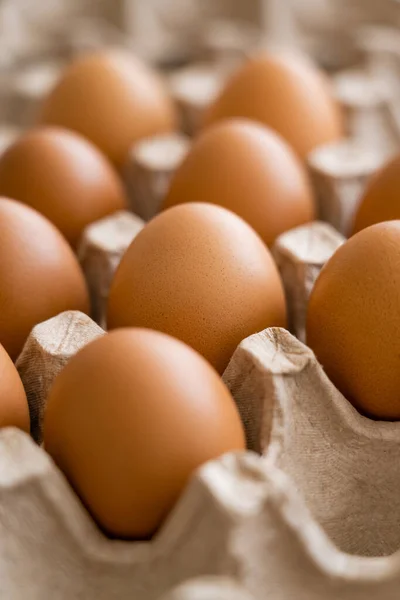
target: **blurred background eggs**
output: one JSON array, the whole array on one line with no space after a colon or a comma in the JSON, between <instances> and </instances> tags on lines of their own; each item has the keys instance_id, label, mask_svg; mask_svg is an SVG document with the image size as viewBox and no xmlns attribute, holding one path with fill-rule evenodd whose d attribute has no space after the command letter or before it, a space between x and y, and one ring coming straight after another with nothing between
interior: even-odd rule
<instances>
[{"instance_id":1,"label":"blurred background eggs","mask_svg":"<svg viewBox=\"0 0 400 600\"><path fill-rule=\"evenodd\" d=\"M17 139L0 158L0 194L20 201L34 208L54 223L72 245L76 245L85 227L95 221L125 207L127 203L124 190L117 174L112 166L96 147L79 135L61 128L43 127L29 131Z\"/></svg>"},{"instance_id":2,"label":"blurred background eggs","mask_svg":"<svg viewBox=\"0 0 400 600\"><path fill-rule=\"evenodd\" d=\"M57 378L50 393L45 417L44 434L45 447L69 480L99 525L113 537L144 539L151 537L165 520L192 474L200 465L227 452L245 449L244 432L237 409L229 392L216 373L202 357L184 344L166 335L149 330L127 329L114 332L91 343L74 356Z\"/></svg>"},{"instance_id":3,"label":"blurred background eggs","mask_svg":"<svg viewBox=\"0 0 400 600\"><path fill-rule=\"evenodd\" d=\"M362 198L355 216L353 231L354 234L371 225L381 222L400 219L400 155L394 158L375 174L368 184Z\"/></svg>"},{"instance_id":4,"label":"blurred background eggs","mask_svg":"<svg viewBox=\"0 0 400 600\"><path fill-rule=\"evenodd\" d=\"M196 139L188 155L173 177L163 208L190 202L205 202L219 205L229 209L239 215L255 229L267 245L272 245L278 235L290 229L313 220L315 215L313 193L304 167L287 143L275 132L254 122L242 119L231 119L217 124L209 128Z\"/></svg>"},{"instance_id":5,"label":"blurred background eggs","mask_svg":"<svg viewBox=\"0 0 400 600\"><path fill-rule=\"evenodd\" d=\"M377 419L396 420L400 418L400 220L374 225L359 232L338 249L322 270L310 297L307 319L307 343L314 352L331 380L351 403L362 413Z\"/></svg>"},{"instance_id":6,"label":"blurred background eggs","mask_svg":"<svg viewBox=\"0 0 400 600\"><path fill-rule=\"evenodd\" d=\"M0 342L13 360L17 358L32 328L39 323L66 310L78 310L89 313L89 302L87 289L83 274L72 250L65 239L47 219L31 208L11 199L0 198Z\"/></svg>"},{"instance_id":7,"label":"blurred background eggs","mask_svg":"<svg viewBox=\"0 0 400 600\"><path fill-rule=\"evenodd\" d=\"M258 121L277 131L293 148L301 159L306 159L309 153L318 146L341 138L344 134L343 121L340 110L333 97L328 78L307 58L298 53L262 53L248 61L232 75L222 92L206 113L203 125L207 127L216 122L231 117L244 117Z\"/></svg>"},{"instance_id":8,"label":"blurred background eggs","mask_svg":"<svg viewBox=\"0 0 400 600\"><path fill-rule=\"evenodd\" d=\"M167 132L175 128L177 119L173 103L160 77L138 59L126 51L118 50L108 50L79 57L70 64L41 107L38 121L42 124L61 126L78 132L98 146L109 159L118 167L122 167L127 159L131 144L139 139L155 134Z\"/></svg>"},{"instance_id":9,"label":"blurred background eggs","mask_svg":"<svg viewBox=\"0 0 400 600\"><path fill-rule=\"evenodd\" d=\"M4 348L0 344L0 428L14 426L30 434L30 416L27 398L20 378L16 368Z\"/></svg>"},{"instance_id":10,"label":"blurred background eggs","mask_svg":"<svg viewBox=\"0 0 400 600\"><path fill-rule=\"evenodd\" d=\"M223 372L238 344L245 338L270 326L286 326L286 310L283 286L271 254L253 229L240 218L226 209L210 204L195 203L173 207L154 218L137 236L123 257L112 282L108 304L108 328L113 329L127 326L146 327L167 333L185 342L203 355L219 372Z\"/></svg>"}]
</instances>

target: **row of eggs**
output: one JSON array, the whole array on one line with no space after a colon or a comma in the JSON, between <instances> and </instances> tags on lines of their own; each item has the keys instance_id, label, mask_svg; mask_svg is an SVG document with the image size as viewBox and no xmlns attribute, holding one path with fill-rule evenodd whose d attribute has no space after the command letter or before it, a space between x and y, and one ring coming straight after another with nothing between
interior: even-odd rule
<instances>
[{"instance_id":1,"label":"row of eggs","mask_svg":"<svg viewBox=\"0 0 400 600\"><path fill-rule=\"evenodd\" d=\"M235 73L204 118L204 129L195 139L190 152L174 176L160 213L136 236L117 269L108 298L106 323L112 332L81 350L60 373L48 397L44 430L45 446L102 528L112 536L141 539L152 535L164 520L193 470L208 459L245 447L243 429L234 403L220 378L238 344L249 335L272 326L286 327L285 295L279 273L269 250L279 234L315 219L314 196L303 161L316 146L343 136L340 112L330 93L328 81L303 57L282 54L256 56ZM118 173L134 140L177 127L174 108L158 77L134 59L113 51L80 58L70 66L42 106L37 127L20 136L0 159L0 334L2 367L0 425L15 425L29 432L29 414L25 394L12 360L16 360L33 325L70 308L90 313L88 291L74 251L86 225L127 206L127 199ZM376 418L397 419L400 415L397 387L397 269L400 228L398 222L375 224L398 217L399 160L394 160L372 179L355 220L354 231L362 230L342 246L323 269L310 298L306 338L332 380L361 411Z\"/></svg>"}]
</instances>

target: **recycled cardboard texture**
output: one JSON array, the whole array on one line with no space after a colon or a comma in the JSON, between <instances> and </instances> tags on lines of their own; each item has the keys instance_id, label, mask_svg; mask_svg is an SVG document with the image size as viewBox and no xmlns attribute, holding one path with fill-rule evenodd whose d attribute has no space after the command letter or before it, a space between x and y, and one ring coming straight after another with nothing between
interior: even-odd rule
<instances>
[{"instance_id":1,"label":"recycled cardboard texture","mask_svg":"<svg viewBox=\"0 0 400 600\"><path fill-rule=\"evenodd\" d=\"M392 556L372 558L346 555L343 550L366 555L388 554L399 548L399 424L373 423L358 415L325 376L309 349L283 329L272 329L248 338L239 347L223 377L234 395L245 422L250 445L264 450L264 458L250 452L228 455L205 465L192 479L166 524L152 542L143 543L110 541L102 535L49 457L26 434L10 428L0 431L0 596L9 599L40 600L44 598L87 600L154 600L192 578L214 575L232 578L257 600L377 600L397 600L400 583L400 552Z\"/></svg>"},{"instance_id":2,"label":"recycled cardboard texture","mask_svg":"<svg viewBox=\"0 0 400 600\"><path fill-rule=\"evenodd\" d=\"M375 423L359 415L329 381L310 350L284 330L271 329L247 339L239 347L223 377L236 400L245 425L249 448L264 454L263 458L251 452L227 456L204 466L191 481L171 517L151 543L118 542L105 539L52 461L26 434L12 429L0 430L0 597L9 600L115 600L156 600L181 584L185 586L171 593L173 600L198 600L207 587L204 581L185 584L188 580L209 575L229 577L256 600L399 600L400 583L400 465L399 461L400 423ZM104 332L87 317L68 314L36 326L17 364L29 398L34 437L40 442L44 402L55 375L80 347ZM295 265L301 257L292 256L289 243L285 257ZM299 278L299 291L308 279Z\"/></svg>"},{"instance_id":3,"label":"recycled cardboard texture","mask_svg":"<svg viewBox=\"0 0 400 600\"><path fill-rule=\"evenodd\" d=\"M171 178L184 159L189 149L190 142L186 136L178 133L155 136L135 143L131 149L125 171L125 177L130 203L131 210L143 220L148 221L156 215L168 190Z\"/></svg>"},{"instance_id":4,"label":"recycled cardboard texture","mask_svg":"<svg viewBox=\"0 0 400 600\"><path fill-rule=\"evenodd\" d=\"M394 132L398 139L400 139L400 109L399 105L400 91L400 30L391 23L391 26L373 25L362 27L357 34L357 38L359 46L363 53L367 70L389 90L391 94L389 106L389 111L390 121Z\"/></svg>"},{"instance_id":5,"label":"recycled cardboard texture","mask_svg":"<svg viewBox=\"0 0 400 600\"><path fill-rule=\"evenodd\" d=\"M10 82L10 94L8 112L8 118L11 122L20 127L30 127L35 125L42 101L48 94L56 83L60 76L64 67L64 63L59 61L43 61L35 64L16 73Z\"/></svg>"},{"instance_id":6,"label":"recycled cardboard texture","mask_svg":"<svg viewBox=\"0 0 400 600\"><path fill-rule=\"evenodd\" d=\"M31 417L31 434L39 444L42 440L42 428L45 405L47 396L54 379L75 353L89 342L104 334L103 330L86 315L77 311L67 311L34 327L26 342L16 365L27 395Z\"/></svg>"},{"instance_id":7,"label":"recycled cardboard texture","mask_svg":"<svg viewBox=\"0 0 400 600\"><path fill-rule=\"evenodd\" d=\"M227 75L226 71L213 64L197 64L180 69L171 74L168 80L170 92L177 106L179 112L181 129L186 135L191 136L195 135L200 128L205 110L215 100L223 86Z\"/></svg>"},{"instance_id":8,"label":"recycled cardboard texture","mask_svg":"<svg viewBox=\"0 0 400 600\"><path fill-rule=\"evenodd\" d=\"M392 108L396 107L400 92L399 73L400 75L400 32L398 28L394 27L392 22L391 26L379 25L367 25L359 28L356 34L356 42L362 53L367 71L375 78L388 88L391 93L391 102ZM399 133L400 129L396 128Z\"/></svg>"},{"instance_id":9,"label":"recycled cardboard texture","mask_svg":"<svg viewBox=\"0 0 400 600\"><path fill-rule=\"evenodd\" d=\"M328 223L345 236L349 236L352 229L354 217L369 179L383 164L382 153L373 146L368 146L350 139L319 147L308 156L308 164L311 178L316 196L319 218Z\"/></svg>"},{"instance_id":10,"label":"recycled cardboard texture","mask_svg":"<svg viewBox=\"0 0 400 600\"><path fill-rule=\"evenodd\" d=\"M290 476L316 519L336 545L344 552L368 556L389 555L400 548L400 498L398 492L400 477L400 463L398 459L400 439L400 423L374 422L360 415L331 383L309 349L285 330L271 329L246 340L242 343L224 375L224 379L234 396L245 424L249 448L263 453Z\"/></svg>"},{"instance_id":11,"label":"recycled cardboard texture","mask_svg":"<svg viewBox=\"0 0 400 600\"><path fill-rule=\"evenodd\" d=\"M305 341L305 325L308 300L315 282L323 266L346 239L332 227L326 223L316 221L289 231L278 237L272 249L273 255L279 269L284 285L289 318L289 328L300 340Z\"/></svg>"},{"instance_id":12,"label":"recycled cardboard texture","mask_svg":"<svg viewBox=\"0 0 400 600\"><path fill-rule=\"evenodd\" d=\"M222 67L228 71L239 67L248 56L259 48L262 37L259 28L247 21L222 18L210 22L202 33L201 46L205 61L209 61Z\"/></svg>"},{"instance_id":13,"label":"recycled cardboard texture","mask_svg":"<svg viewBox=\"0 0 400 600\"><path fill-rule=\"evenodd\" d=\"M88 226L83 233L78 251L78 255L88 284L91 300L93 319L101 325L105 327L105 308L112 279L123 255L133 240L143 227L144 223L140 218L126 211L119 211Z\"/></svg>"},{"instance_id":14,"label":"recycled cardboard texture","mask_svg":"<svg viewBox=\"0 0 400 600\"><path fill-rule=\"evenodd\" d=\"M376 78L365 69L359 70L354 69L339 73L333 77L333 88L337 99L341 106L344 113L348 135L366 148L380 151L383 161L387 160L398 152L400 148L399 134L393 126L393 116L390 109L392 93L380 80Z\"/></svg>"}]
</instances>

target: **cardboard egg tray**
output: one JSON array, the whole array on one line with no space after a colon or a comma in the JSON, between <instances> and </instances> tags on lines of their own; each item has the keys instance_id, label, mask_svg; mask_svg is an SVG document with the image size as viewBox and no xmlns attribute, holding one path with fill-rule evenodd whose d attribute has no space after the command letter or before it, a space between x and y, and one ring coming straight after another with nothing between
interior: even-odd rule
<instances>
[{"instance_id":1,"label":"cardboard egg tray","mask_svg":"<svg viewBox=\"0 0 400 600\"><path fill-rule=\"evenodd\" d=\"M309 295L321 268L350 233L353 214L369 177L388 157L400 150L400 127L397 76L400 72L400 37L379 26L357 31L353 41L363 57L362 66L336 74L333 79L336 94L347 115L348 139L316 150L309 156L308 166L318 200L319 220L281 235L272 249L286 290L290 332L272 328L245 339L237 349L223 377L236 402L245 427L248 452L228 455L203 466L193 477L161 531L151 542L123 542L108 539L101 533L58 468L41 447L43 418L47 394L57 374L80 348L104 333L104 309L112 277L125 250L149 218L156 213L171 177L187 150L191 141L181 134L147 140L133 147L124 175L136 215L123 211L89 226L83 235L78 254L89 284L96 322L79 312L66 312L35 326L16 364L26 390L31 414L32 437L12 428L0 431L0 598L7 600L79 599L88 600L206 600L400 600L400 423L373 422L359 414L328 379L305 342L305 317ZM202 111L227 74L226 50L210 43L217 56L205 66L185 68L170 79L186 134L194 133ZM28 101L26 80L19 112L30 111L52 77L45 74ZM7 125L0 152L16 132ZM229 37L229 53L238 49Z\"/></svg>"}]
</instances>

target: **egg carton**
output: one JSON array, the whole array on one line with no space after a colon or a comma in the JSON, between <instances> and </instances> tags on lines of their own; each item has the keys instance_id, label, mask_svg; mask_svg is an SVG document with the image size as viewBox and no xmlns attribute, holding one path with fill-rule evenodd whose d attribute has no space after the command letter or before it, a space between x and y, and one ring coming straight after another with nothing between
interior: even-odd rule
<instances>
[{"instance_id":1,"label":"egg carton","mask_svg":"<svg viewBox=\"0 0 400 600\"><path fill-rule=\"evenodd\" d=\"M309 349L284 330L272 329L246 339L239 347L223 377L239 408L250 452L225 457L206 465L196 474L160 533L152 542L118 542L104 538L61 473L40 447L46 397L55 377L78 350L105 332L88 317L73 310L35 326L16 364L27 393L31 414L32 438L14 429L0 431L0 573L0 590L6 598L107 598L153 600L168 592L181 600L224 597L285 599L290 598L373 598L375 593L384 593L383 599L392 598L400 577L400 559L354 558L352 554L378 557L395 551L400 542L395 523L397 518L396 485L399 475L394 458L397 426L374 424L359 416L327 379ZM345 238L327 224L315 222L280 236L273 251L285 282L291 320L296 333L304 327L304 317L309 294L320 268ZM115 250L122 238L117 230L121 217L133 217L126 213L119 213L87 229L105 261L109 280L118 262ZM207 574L227 578L230 582L201 582L183 583ZM138 222L124 221L131 235Z\"/></svg>"},{"instance_id":2,"label":"egg carton","mask_svg":"<svg viewBox=\"0 0 400 600\"><path fill-rule=\"evenodd\" d=\"M168 190L172 175L185 158L190 146L190 140L183 133L170 133L150 137L133 144L128 157L127 164L125 168L124 177L129 198L131 211L145 221L149 220L159 212L163 200Z\"/></svg>"},{"instance_id":3,"label":"egg carton","mask_svg":"<svg viewBox=\"0 0 400 600\"><path fill-rule=\"evenodd\" d=\"M202 467L193 477L167 521L152 542L124 542L108 539L101 533L65 479L44 450L25 433L11 428L0 431L0 598L32 600L43 598L127 599L156 600L188 580L205 576L228 577L240 594L256 599L342 600L397 599L400 582L400 504L398 489L400 479L399 446L399 423L375 423L360 415L329 381L310 349L284 329L273 328L247 338L238 347L223 377L234 398L244 424L249 451L225 456ZM55 376L77 350L104 332L86 316L70 311L35 327L17 364L28 396L37 440L41 439L42 418L47 392ZM173 592L176 598L205 598L204 581Z\"/></svg>"},{"instance_id":4,"label":"egg carton","mask_svg":"<svg viewBox=\"0 0 400 600\"><path fill-rule=\"evenodd\" d=\"M225 457L204 466L194 476L162 530L152 542L121 542L104 538L65 479L41 447L45 400L56 375L80 348L105 332L105 305L110 282L124 251L143 226L143 221L123 211L87 228L78 254L90 285L98 325L80 313L65 313L35 327L16 364L29 398L33 439L14 429L0 431L0 598L32 600L46 598L172 600L265 600L370 599L398 600L400 579L400 517L398 447L399 423L374 423L359 415L326 377L311 351L304 344L305 315L310 292L321 268L350 232L352 217L369 177L391 152L385 142L373 153L365 135L371 120L365 119L349 130L350 139L318 150L310 157L309 167L317 193L320 218L329 223L316 222L283 234L272 249L284 282L288 302L291 331L298 337L274 328L243 340L223 377L238 406L246 431L249 452ZM166 168L141 157L134 148L127 175L139 161L143 175L141 188L156 208L163 193L155 182L169 178L179 162ZM375 137L397 131L388 119L391 98L367 108L374 117ZM348 123L364 108L360 94L348 112Z\"/></svg>"},{"instance_id":5,"label":"egg carton","mask_svg":"<svg viewBox=\"0 0 400 600\"><path fill-rule=\"evenodd\" d=\"M254 600L254 597L232 580L228 578L209 577L205 577L190 581L180 586L159 600Z\"/></svg>"}]
</instances>

